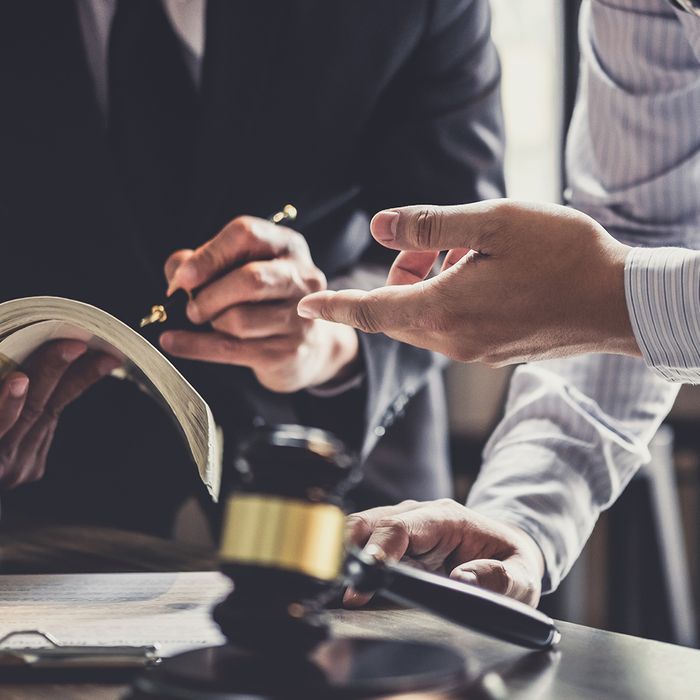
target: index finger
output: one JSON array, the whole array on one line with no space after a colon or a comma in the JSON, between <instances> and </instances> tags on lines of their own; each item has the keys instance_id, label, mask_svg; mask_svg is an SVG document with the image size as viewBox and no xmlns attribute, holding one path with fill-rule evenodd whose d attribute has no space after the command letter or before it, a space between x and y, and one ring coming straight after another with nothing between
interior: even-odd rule
<instances>
[{"instance_id":1,"label":"index finger","mask_svg":"<svg viewBox=\"0 0 700 700\"><path fill-rule=\"evenodd\" d=\"M195 250L190 257L179 265L170 284L170 289L183 288L189 290L195 289L229 269L245 261L270 259L287 254L295 241L290 230L263 219L245 216L233 220L212 239Z\"/></svg>"},{"instance_id":2,"label":"index finger","mask_svg":"<svg viewBox=\"0 0 700 700\"><path fill-rule=\"evenodd\" d=\"M442 207L429 205L410 206L381 211L374 216L370 225L372 234L377 241L386 247L397 250L424 251L439 251L457 248L470 248L488 255L493 244L493 224L497 213L504 205L500 199L463 205Z\"/></svg>"},{"instance_id":3,"label":"index finger","mask_svg":"<svg viewBox=\"0 0 700 700\"><path fill-rule=\"evenodd\" d=\"M419 285L407 285L405 286L388 286L367 292L359 290L325 291L312 294L305 297L298 303L298 313L302 318L319 319L345 324L367 333L406 331L415 325L416 319L420 317L426 302L418 289Z\"/></svg>"},{"instance_id":4,"label":"index finger","mask_svg":"<svg viewBox=\"0 0 700 700\"><path fill-rule=\"evenodd\" d=\"M411 284L421 281L427 277L431 271L439 254L439 251L401 251L393 262L388 275L386 285L402 285Z\"/></svg>"},{"instance_id":5,"label":"index finger","mask_svg":"<svg viewBox=\"0 0 700 700\"><path fill-rule=\"evenodd\" d=\"M385 518L393 515L410 511L421 506L420 502L412 500L407 500L395 505L375 507L367 510L355 513L349 514L346 519L346 536L350 543L362 547L366 544L378 522Z\"/></svg>"}]
</instances>

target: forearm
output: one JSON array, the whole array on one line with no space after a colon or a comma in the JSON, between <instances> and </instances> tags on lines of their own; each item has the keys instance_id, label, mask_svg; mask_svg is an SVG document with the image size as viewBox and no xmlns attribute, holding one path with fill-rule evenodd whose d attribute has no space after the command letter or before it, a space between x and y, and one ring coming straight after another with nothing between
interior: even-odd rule
<instances>
[{"instance_id":1,"label":"forearm","mask_svg":"<svg viewBox=\"0 0 700 700\"><path fill-rule=\"evenodd\" d=\"M505 416L487 445L482 471L469 497L468 505L483 513L520 527L539 544L545 560L544 591L553 590L574 563L587 539L600 512L614 502L637 469L649 459L648 444L673 403L678 389L650 372L641 360L613 355L593 355L578 358L537 363L519 368L514 375Z\"/></svg>"}]
</instances>

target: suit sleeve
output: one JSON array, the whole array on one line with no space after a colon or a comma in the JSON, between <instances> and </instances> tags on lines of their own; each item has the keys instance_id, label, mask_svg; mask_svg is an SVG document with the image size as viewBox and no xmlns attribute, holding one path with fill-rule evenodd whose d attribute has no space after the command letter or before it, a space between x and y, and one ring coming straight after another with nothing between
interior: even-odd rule
<instances>
[{"instance_id":1,"label":"suit sleeve","mask_svg":"<svg viewBox=\"0 0 700 700\"><path fill-rule=\"evenodd\" d=\"M363 206L369 215L383 208L418 203L445 204L466 202L502 196L504 191L502 168L504 140L500 98L500 63L490 36L490 10L488 0L435 1L426 4L426 21L423 36L377 106L363 149L361 171L364 175ZM383 335L360 334L366 375L366 431L362 452L366 457L396 417L401 415L407 403L446 362L434 354L396 342ZM384 274L395 254L373 243L367 250L361 263L344 277L343 286L367 287L367 271L374 271L375 284L383 279L375 273L380 268Z\"/></svg>"}]
</instances>

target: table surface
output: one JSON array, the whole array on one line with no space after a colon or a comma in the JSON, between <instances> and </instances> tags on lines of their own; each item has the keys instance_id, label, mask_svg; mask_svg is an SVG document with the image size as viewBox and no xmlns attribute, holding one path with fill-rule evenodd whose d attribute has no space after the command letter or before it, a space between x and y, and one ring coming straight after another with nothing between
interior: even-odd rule
<instances>
[{"instance_id":1,"label":"table surface","mask_svg":"<svg viewBox=\"0 0 700 700\"><path fill-rule=\"evenodd\" d=\"M471 687L458 697L526 700L564 698L568 700L626 698L642 700L700 697L700 651L560 622L562 641L556 652L534 652L482 636L416 610L367 609L356 611L330 611L335 634L425 641L453 646L465 655ZM61 573L123 571L188 571L212 569L215 559L211 552L146 536L101 529L81 529L64 527L0 535L0 573ZM22 700L50 698L57 700L116 700L124 691L123 687L111 685L8 685L0 683L0 699L5 700Z\"/></svg>"}]
</instances>

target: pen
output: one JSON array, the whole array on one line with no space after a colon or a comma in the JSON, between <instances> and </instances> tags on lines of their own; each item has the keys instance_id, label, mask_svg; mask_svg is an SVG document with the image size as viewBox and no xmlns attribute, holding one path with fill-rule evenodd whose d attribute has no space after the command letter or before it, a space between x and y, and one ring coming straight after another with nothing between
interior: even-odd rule
<instances>
[{"instance_id":1,"label":"pen","mask_svg":"<svg viewBox=\"0 0 700 700\"><path fill-rule=\"evenodd\" d=\"M147 315L139 321L139 328L143 328L152 324L166 322L168 318L175 310L184 309L189 301L193 298L193 292L180 289L178 289L165 300L158 304L153 305ZM297 209L291 204L287 204L278 211L267 219L274 224L280 224L283 222L291 222L295 220L297 216Z\"/></svg>"}]
</instances>

